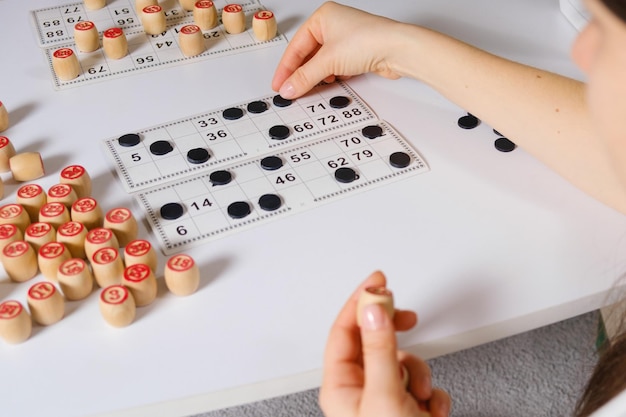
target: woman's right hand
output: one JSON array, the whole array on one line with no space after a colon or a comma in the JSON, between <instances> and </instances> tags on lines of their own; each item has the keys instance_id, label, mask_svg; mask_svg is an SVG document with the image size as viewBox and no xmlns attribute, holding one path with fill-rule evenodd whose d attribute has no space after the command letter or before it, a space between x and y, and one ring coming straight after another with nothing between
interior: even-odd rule
<instances>
[{"instance_id":1,"label":"woman's right hand","mask_svg":"<svg viewBox=\"0 0 626 417\"><path fill-rule=\"evenodd\" d=\"M389 36L398 31L398 22L332 2L327 2L320 7L298 30L288 45L275 73L272 83L272 88L285 98L293 99L303 95L321 81L332 82L336 77L343 79L365 73L372 72L387 78L396 79L402 76L393 70L390 64L390 53L395 45L390 45Z\"/></svg>"}]
</instances>

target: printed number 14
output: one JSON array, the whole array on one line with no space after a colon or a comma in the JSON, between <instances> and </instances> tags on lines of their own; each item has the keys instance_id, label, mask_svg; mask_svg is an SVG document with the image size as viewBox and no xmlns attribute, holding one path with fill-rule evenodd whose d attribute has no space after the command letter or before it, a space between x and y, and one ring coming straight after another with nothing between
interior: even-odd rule
<instances>
[{"instance_id":1,"label":"printed number 14","mask_svg":"<svg viewBox=\"0 0 626 417\"><path fill-rule=\"evenodd\" d=\"M206 197L200 206L197 202L194 202L190 205L197 210L200 210L200 207L210 207L213 205L208 199Z\"/></svg>"}]
</instances>

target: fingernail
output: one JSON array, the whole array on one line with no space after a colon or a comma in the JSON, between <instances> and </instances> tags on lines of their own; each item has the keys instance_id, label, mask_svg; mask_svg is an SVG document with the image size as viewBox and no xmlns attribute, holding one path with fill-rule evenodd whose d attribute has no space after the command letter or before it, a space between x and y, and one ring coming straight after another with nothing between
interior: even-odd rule
<instances>
[{"instance_id":1,"label":"fingernail","mask_svg":"<svg viewBox=\"0 0 626 417\"><path fill-rule=\"evenodd\" d=\"M389 319L384 309L380 304L375 303L364 306L362 313L362 327L367 330L379 330L384 328L389 325Z\"/></svg>"},{"instance_id":2,"label":"fingernail","mask_svg":"<svg viewBox=\"0 0 626 417\"><path fill-rule=\"evenodd\" d=\"M410 376L408 371L406 367L402 364L400 364L400 372L401 378L403 382L403 385L405 389L409 387L408 386L410 381Z\"/></svg>"},{"instance_id":3,"label":"fingernail","mask_svg":"<svg viewBox=\"0 0 626 417\"><path fill-rule=\"evenodd\" d=\"M442 415L448 416L450 412L450 408L449 404L445 401L441 401L437 406L437 407L439 411Z\"/></svg>"},{"instance_id":4,"label":"fingernail","mask_svg":"<svg viewBox=\"0 0 626 417\"><path fill-rule=\"evenodd\" d=\"M280 96L286 99L290 99L294 97L295 95L295 90L293 86L290 82L285 82L281 87L279 91Z\"/></svg>"}]
</instances>

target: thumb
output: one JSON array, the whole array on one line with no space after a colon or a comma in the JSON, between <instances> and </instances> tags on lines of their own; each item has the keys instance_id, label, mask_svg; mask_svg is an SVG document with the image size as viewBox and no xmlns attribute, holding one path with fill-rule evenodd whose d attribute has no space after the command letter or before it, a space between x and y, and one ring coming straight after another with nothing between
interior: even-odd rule
<instances>
[{"instance_id":1,"label":"thumb","mask_svg":"<svg viewBox=\"0 0 626 417\"><path fill-rule=\"evenodd\" d=\"M397 393L402 391L401 370L397 357L397 345L395 331L392 320L382 305L375 303L363 306L361 321L361 333L365 380L364 389L365 393L370 392L380 395L384 393Z\"/></svg>"}]
</instances>

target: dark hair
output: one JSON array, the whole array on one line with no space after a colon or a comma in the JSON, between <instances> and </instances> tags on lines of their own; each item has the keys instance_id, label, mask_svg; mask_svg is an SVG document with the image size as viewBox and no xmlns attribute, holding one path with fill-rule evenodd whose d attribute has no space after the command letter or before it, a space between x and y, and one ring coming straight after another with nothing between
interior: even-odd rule
<instances>
[{"instance_id":1,"label":"dark hair","mask_svg":"<svg viewBox=\"0 0 626 417\"><path fill-rule=\"evenodd\" d=\"M625 22L626 22L626 0L601 0L608 9L609 9L617 16Z\"/></svg>"},{"instance_id":2,"label":"dark hair","mask_svg":"<svg viewBox=\"0 0 626 417\"><path fill-rule=\"evenodd\" d=\"M626 389L626 333L623 333L614 340L606 343L604 347L600 350L599 358L585 389L576 406L574 413L574 417L588 417L595 411L607 403L614 397Z\"/></svg>"},{"instance_id":3,"label":"dark hair","mask_svg":"<svg viewBox=\"0 0 626 417\"><path fill-rule=\"evenodd\" d=\"M606 306L599 318L598 335L595 346L598 350L598 359L581 397L579 399L574 412L574 417L587 417L607 403L613 398L626 389L626 293L620 288L614 287L605 300ZM616 285L626 282L626 273L616 280Z\"/></svg>"}]
</instances>

